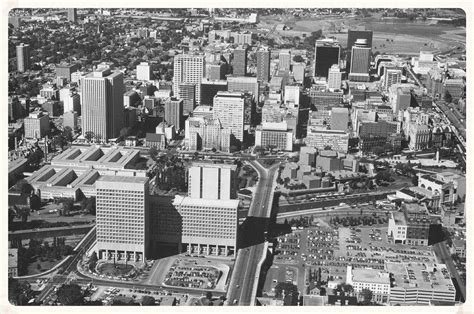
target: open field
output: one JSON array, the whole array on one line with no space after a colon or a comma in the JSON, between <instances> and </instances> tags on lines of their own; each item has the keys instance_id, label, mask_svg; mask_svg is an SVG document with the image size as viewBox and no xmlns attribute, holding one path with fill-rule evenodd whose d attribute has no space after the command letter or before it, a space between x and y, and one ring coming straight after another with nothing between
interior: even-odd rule
<instances>
[{"instance_id":1,"label":"open field","mask_svg":"<svg viewBox=\"0 0 474 314\"><path fill-rule=\"evenodd\" d=\"M465 45L466 39L466 32L464 28L447 25L440 25L422 21L413 22L401 19L389 19L383 20L379 18L364 18L318 17L297 20L292 17L262 17L262 27L269 29L278 24L284 24L291 28L291 30L279 31L280 36L296 36L303 37L303 34L309 35L310 33L321 29L324 35L330 37L336 37L339 41L341 45L345 48L347 43L347 29L365 29L374 31L373 46L373 50L383 53L415 54L422 50L427 50L439 52L453 48L459 45ZM390 38L390 42L385 41Z\"/></svg>"}]
</instances>

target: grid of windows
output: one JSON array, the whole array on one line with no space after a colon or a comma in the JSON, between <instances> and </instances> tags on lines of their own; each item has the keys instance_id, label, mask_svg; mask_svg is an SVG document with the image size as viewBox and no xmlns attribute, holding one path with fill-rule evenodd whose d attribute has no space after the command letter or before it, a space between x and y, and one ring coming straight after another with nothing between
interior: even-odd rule
<instances>
[{"instance_id":1,"label":"grid of windows","mask_svg":"<svg viewBox=\"0 0 474 314\"><path fill-rule=\"evenodd\" d=\"M96 199L97 213L96 217L97 225L97 238L99 242L130 244L144 245L145 219L144 215L145 203L144 191L117 190L115 189L97 189L97 201Z\"/></svg>"},{"instance_id":2,"label":"grid of windows","mask_svg":"<svg viewBox=\"0 0 474 314\"><path fill-rule=\"evenodd\" d=\"M237 232L237 212L235 209L200 206L181 206L181 214L183 218L183 236L231 239L235 239Z\"/></svg>"}]
</instances>

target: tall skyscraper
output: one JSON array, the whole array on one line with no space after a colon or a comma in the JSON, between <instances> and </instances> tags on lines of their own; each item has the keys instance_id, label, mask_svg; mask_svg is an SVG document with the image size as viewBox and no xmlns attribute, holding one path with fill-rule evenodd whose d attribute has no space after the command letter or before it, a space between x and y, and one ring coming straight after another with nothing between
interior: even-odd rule
<instances>
[{"instance_id":1,"label":"tall skyscraper","mask_svg":"<svg viewBox=\"0 0 474 314\"><path fill-rule=\"evenodd\" d=\"M105 259L119 261L144 261L147 257L150 238L148 203L148 191L149 179L145 177L115 176L102 176L95 183L97 192L96 203L97 248L96 248L99 259Z\"/></svg>"},{"instance_id":2,"label":"tall skyscraper","mask_svg":"<svg viewBox=\"0 0 474 314\"><path fill-rule=\"evenodd\" d=\"M391 85L401 83L401 81L402 71L399 69L395 69L387 68L385 69L384 78L384 91L388 91Z\"/></svg>"},{"instance_id":3,"label":"tall skyscraper","mask_svg":"<svg viewBox=\"0 0 474 314\"><path fill-rule=\"evenodd\" d=\"M182 83L188 83L195 84L195 94L194 98L197 104L200 104L201 94L201 84L205 71L205 59L203 55L182 54L175 56L174 62L173 92L175 97L179 96L180 94L179 90Z\"/></svg>"},{"instance_id":4,"label":"tall skyscraper","mask_svg":"<svg viewBox=\"0 0 474 314\"><path fill-rule=\"evenodd\" d=\"M151 66L147 63L149 62L141 62L136 68L136 74L137 80L141 80L150 81L152 78L152 71Z\"/></svg>"},{"instance_id":5,"label":"tall skyscraper","mask_svg":"<svg viewBox=\"0 0 474 314\"><path fill-rule=\"evenodd\" d=\"M328 88L332 90L337 90L341 89L342 79L342 73L339 66L335 64L329 69L328 76Z\"/></svg>"},{"instance_id":6,"label":"tall skyscraper","mask_svg":"<svg viewBox=\"0 0 474 314\"><path fill-rule=\"evenodd\" d=\"M164 118L166 122L170 125L174 125L176 129L176 130L180 130L182 128L183 114L183 100L181 99L169 99L165 104L165 116Z\"/></svg>"},{"instance_id":7,"label":"tall skyscraper","mask_svg":"<svg viewBox=\"0 0 474 314\"><path fill-rule=\"evenodd\" d=\"M204 79L201 84L201 105L205 105L212 106L213 104L213 99L215 95L216 95L218 91L227 91L227 87L228 83L226 80L208 80Z\"/></svg>"},{"instance_id":8,"label":"tall skyscraper","mask_svg":"<svg viewBox=\"0 0 474 314\"><path fill-rule=\"evenodd\" d=\"M258 51L257 52L257 80L261 82L268 82L270 79L270 57L271 53L269 49L265 48Z\"/></svg>"},{"instance_id":9,"label":"tall skyscraper","mask_svg":"<svg viewBox=\"0 0 474 314\"><path fill-rule=\"evenodd\" d=\"M351 63L350 68L349 79L353 81L366 82L370 80L369 72L370 60L371 49L368 45L366 39L357 39L352 48L351 57Z\"/></svg>"},{"instance_id":10,"label":"tall skyscraper","mask_svg":"<svg viewBox=\"0 0 474 314\"><path fill-rule=\"evenodd\" d=\"M68 8L67 11L68 21L71 21L69 22L75 23L77 19L77 9L75 8Z\"/></svg>"},{"instance_id":11,"label":"tall skyscraper","mask_svg":"<svg viewBox=\"0 0 474 314\"><path fill-rule=\"evenodd\" d=\"M17 62L17 71L20 72L24 72L30 69L30 45L21 43L20 45L16 46Z\"/></svg>"},{"instance_id":12,"label":"tall skyscraper","mask_svg":"<svg viewBox=\"0 0 474 314\"><path fill-rule=\"evenodd\" d=\"M348 32L347 49L346 67L346 71L350 69L352 48L355 43L357 39L366 39L368 47L372 48L373 32L374 31L358 30L349 30Z\"/></svg>"},{"instance_id":13,"label":"tall skyscraper","mask_svg":"<svg viewBox=\"0 0 474 314\"><path fill-rule=\"evenodd\" d=\"M245 103L246 99L244 93L236 92L218 92L214 98L213 107L213 119L219 119L221 123L223 128L227 128L231 130L236 139L243 141L244 123L244 115Z\"/></svg>"},{"instance_id":14,"label":"tall skyscraper","mask_svg":"<svg viewBox=\"0 0 474 314\"><path fill-rule=\"evenodd\" d=\"M204 163L196 163L190 168L188 182L189 182L188 197L175 196L174 203L182 218L182 243L186 251L191 254L219 255L223 256L234 255L237 249L238 209L240 201L236 199L235 182L235 165Z\"/></svg>"},{"instance_id":15,"label":"tall skyscraper","mask_svg":"<svg viewBox=\"0 0 474 314\"><path fill-rule=\"evenodd\" d=\"M290 50L281 50L279 54L279 67L278 65L279 70L290 70L291 60L291 54Z\"/></svg>"},{"instance_id":16,"label":"tall skyscraper","mask_svg":"<svg viewBox=\"0 0 474 314\"><path fill-rule=\"evenodd\" d=\"M327 77L330 67L335 64L339 65L340 59L340 47L339 42L334 39L324 39L320 40L317 40L315 46L315 68L314 77Z\"/></svg>"},{"instance_id":17,"label":"tall skyscraper","mask_svg":"<svg viewBox=\"0 0 474 314\"><path fill-rule=\"evenodd\" d=\"M196 98L197 94L197 85L194 83L181 83L178 87L179 92L178 94L178 98L183 100L183 113L184 115L188 115L193 111L196 106L197 101L198 102ZM199 90L201 90L200 86L202 85L199 82Z\"/></svg>"},{"instance_id":18,"label":"tall skyscraper","mask_svg":"<svg viewBox=\"0 0 474 314\"><path fill-rule=\"evenodd\" d=\"M124 83L123 74L118 71L113 72L108 68L99 68L84 77L81 84L82 94L81 100L82 104L82 132L84 136L88 132L92 132L103 140L107 140L118 136L120 131L123 127L124 120L123 101Z\"/></svg>"},{"instance_id":19,"label":"tall skyscraper","mask_svg":"<svg viewBox=\"0 0 474 314\"><path fill-rule=\"evenodd\" d=\"M240 47L233 50L233 60L232 64L233 68L233 75L238 76L245 76L247 73L247 58L248 48L246 47Z\"/></svg>"},{"instance_id":20,"label":"tall skyscraper","mask_svg":"<svg viewBox=\"0 0 474 314\"><path fill-rule=\"evenodd\" d=\"M192 198L203 199L225 200L234 199L236 198L235 180L236 176L236 166L232 164L221 164L199 163L193 163L192 167L189 169L188 182L188 196Z\"/></svg>"}]
</instances>

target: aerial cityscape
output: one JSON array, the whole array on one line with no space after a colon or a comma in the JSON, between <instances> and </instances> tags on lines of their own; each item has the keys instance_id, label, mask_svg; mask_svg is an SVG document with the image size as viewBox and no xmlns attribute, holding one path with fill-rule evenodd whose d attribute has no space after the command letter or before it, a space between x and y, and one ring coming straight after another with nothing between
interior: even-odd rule
<instances>
[{"instance_id":1,"label":"aerial cityscape","mask_svg":"<svg viewBox=\"0 0 474 314\"><path fill-rule=\"evenodd\" d=\"M8 11L8 300L12 306L95 305L198 306L461 306L466 302L466 14L462 9L302 8L212 8L150 9L22 8Z\"/></svg>"}]
</instances>

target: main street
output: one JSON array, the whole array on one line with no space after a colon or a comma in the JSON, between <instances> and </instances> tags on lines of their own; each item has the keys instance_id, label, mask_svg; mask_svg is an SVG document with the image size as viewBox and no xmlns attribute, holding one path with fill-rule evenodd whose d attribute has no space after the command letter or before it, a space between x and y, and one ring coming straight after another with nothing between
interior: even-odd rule
<instances>
[{"instance_id":1,"label":"main street","mask_svg":"<svg viewBox=\"0 0 474 314\"><path fill-rule=\"evenodd\" d=\"M448 249L445 241L433 244L434 253L435 252L440 263L445 264L451 274L451 277L455 279L458 284L459 290L462 300L466 300L466 288L465 284L461 279L452 259L451 254Z\"/></svg>"},{"instance_id":2,"label":"main street","mask_svg":"<svg viewBox=\"0 0 474 314\"><path fill-rule=\"evenodd\" d=\"M227 304L232 305L253 305L255 301L253 297L254 286L259 283L255 282L257 271L260 271L256 268L266 252L264 250L264 236L271 212L271 202L274 194L273 187L273 183L279 164L274 165L269 169L265 169L258 161L250 161L249 164L257 170L259 177L259 181L248 214L247 220L255 219L263 219L264 227L260 230L253 230L262 241L253 245L248 247L240 248L238 252L227 295ZM253 239L247 239L253 237L254 233L247 233L241 236L249 242Z\"/></svg>"}]
</instances>

